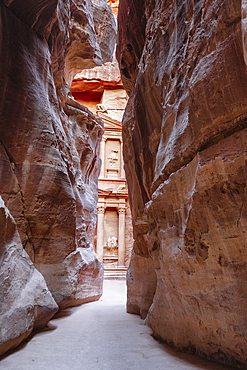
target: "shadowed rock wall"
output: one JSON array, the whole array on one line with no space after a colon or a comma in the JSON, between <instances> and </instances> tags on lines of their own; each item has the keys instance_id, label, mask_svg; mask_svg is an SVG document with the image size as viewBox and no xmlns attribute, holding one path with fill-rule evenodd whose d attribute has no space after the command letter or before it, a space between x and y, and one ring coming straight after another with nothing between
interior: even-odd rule
<instances>
[{"instance_id":1,"label":"shadowed rock wall","mask_svg":"<svg viewBox=\"0 0 247 370\"><path fill-rule=\"evenodd\" d=\"M246 310L247 254L246 244L247 218L246 187L247 181L246 153L247 127L247 71L244 59L246 55L246 2L238 0L164 1L121 0L119 10L119 43L117 53L124 84L130 95L123 122L124 157L132 210L135 244L128 276L128 311L146 316L155 336L162 339L180 349L188 349L208 358L242 368L247 367L247 314Z\"/></svg>"},{"instance_id":2,"label":"shadowed rock wall","mask_svg":"<svg viewBox=\"0 0 247 370\"><path fill-rule=\"evenodd\" d=\"M110 7L105 3L99 7L89 1L50 0L26 1L17 0L9 1L0 2L0 82L0 194L17 225L23 247L29 255L36 268L42 273L49 289L60 308L98 299L102 293L103 267L93 249L91 242L97 219L96 207L98 194L97 183L100 169L99 146L103 131L103 122L86 108L73 100L68 84L79 69L98 65L111 58L113 52L112 41L116 36L114 19ZM107 22L98 34L95 30L94 13L97 13L97 25L103 8L109 15ZM1 284L0 297L8 303L8 295ZM98 39L105 36L105 45Z\"/></svg>"},{"instance_id":3,"label":"shadowed rock wall","mask_svg":"<svg viewBox=\"0 0 247 370\"><path fill-rule=\"evenodd\" d=\"M0 277L1 290L4 290L4 297L1 292L0 311L0 355L17 345L30 334L33 329L38 329L45 326L58 309L57 305L48 289L43 276L36 270L29 257L22 246L15 221L5 206L0 196L0 220L1 224L0 239L0 262L1 266Z\"/></svg>"}]
</instances>

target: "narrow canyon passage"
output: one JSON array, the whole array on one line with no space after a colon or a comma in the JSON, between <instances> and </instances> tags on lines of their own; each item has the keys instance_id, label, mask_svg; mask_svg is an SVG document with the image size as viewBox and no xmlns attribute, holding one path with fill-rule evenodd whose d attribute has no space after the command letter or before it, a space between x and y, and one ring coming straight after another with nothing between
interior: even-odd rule
<instances>
[{"instance_id":1,"label":"narrow canyon passage","mask_svg":"<svg viewBox=\"0 0 247 370\"><path fill-rule=\"evenodd\" d=\"M191 349L208 359L240 369L247 370L247 40L247 0L27 0L1 0L0 5L0 234L0 356L0 370L112 369L228 369L180 354L153 339L151 334L183 351ZM108 277L124 276L128 267L128 312L148 316L149 329L140 318L126 313L124 281L106 281L102 297L104 274Z\"/></svg>"},{"instance_id":2,"label":"narrow canyon passage","mask_svg":"<svg viewBox=\"0 0 247 370\"><path fill-rule=\"evenodd\" d=\"M31 340L25 342L14 352L10 355L5 357L0 363L0 370L56 370L111 370L115 369L126 370L132 369L137 370L187 370L191 369L222 370L228 369L219 365L211 364L205 362L192 356L177 353L170 348L154 340L151 335L151 331L138 316L125 313L125 300L126 292L125 281L108 280L104 281L104 293L100 301L65 310L49 323L49 328L34 335Z\"/></svg>"}]
</instances>

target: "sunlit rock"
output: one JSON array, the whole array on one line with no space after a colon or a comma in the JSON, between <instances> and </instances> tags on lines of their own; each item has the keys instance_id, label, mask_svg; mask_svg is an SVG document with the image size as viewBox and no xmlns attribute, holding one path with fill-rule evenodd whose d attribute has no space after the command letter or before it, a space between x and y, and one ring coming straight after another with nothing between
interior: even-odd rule
<instances>
[{"instance_id":1,"label":"sunlit rock","mask_svg":"<svg viewBox=\"0 0 247 370\"><path fill-rule=\"evenodd\" d=\"M124 84L130 96L123 122L124 154L126 175L128 180L132 210L135 244L128 280L128 308L130 312L146 312L148 301L150 306L147 318L156 336L181 349L187 349L213 360L231 364L235 367L245 368L247 363L246 310L247 296L244 288L247 280L246 221L246 189L247 175L246 168L247 72L244 60L246 39L246 1L238 1L229 0L219 1L137 1L121 0L119 12L119 42L117 54ZM151 266L157 277L157 285L147 289L150 284L145 266ZM150 291L155 293L152 301ZM141 286L142 296L137 288Z\"/></svg>"}]
</instances>

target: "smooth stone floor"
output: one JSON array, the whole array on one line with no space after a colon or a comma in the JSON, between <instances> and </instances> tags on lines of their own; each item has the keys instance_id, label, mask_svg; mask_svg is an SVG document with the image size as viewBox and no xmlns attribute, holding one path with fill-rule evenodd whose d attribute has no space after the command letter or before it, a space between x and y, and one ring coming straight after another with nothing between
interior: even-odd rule
<instances>
[{"instance_id":1,"label":"smooth stone floor","mask_svg":"<svg viewBox=\"0 0 247 370\"><path fill-rule=\"evenodd\" d=\"M49 323L49 327L40 332L33 334L31 338L10 354L4 357L0 363L0 370L130 370L187 370L194 369L215 370L230 369L222 366L212 364L191 356L178 353L169 347L154 340L151 335L151 331L138 316L125 313L125 300L126 292L125 281L107 280L104 283L104 294L98 302L89 303L78 307L65 310L60 313Z\"/></svg>"}]
</instances>

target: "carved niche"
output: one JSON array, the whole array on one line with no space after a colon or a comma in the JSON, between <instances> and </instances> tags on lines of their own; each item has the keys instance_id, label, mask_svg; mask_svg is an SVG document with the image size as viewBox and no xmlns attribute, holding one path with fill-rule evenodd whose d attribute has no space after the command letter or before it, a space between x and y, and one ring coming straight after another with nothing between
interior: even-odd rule
<instances>
[{"instance_id":1,"label":"carved niche","mask_svg":"<svg viewBox=\"0 0 247 370\"><path fill-rule=\"evenodd\" d=\"M110 179L119 178L120 176L121 154L121 144L119 140L108 139L106 142L106 170L107 178L112 178Z\"/></svg>"}]
</instances>

